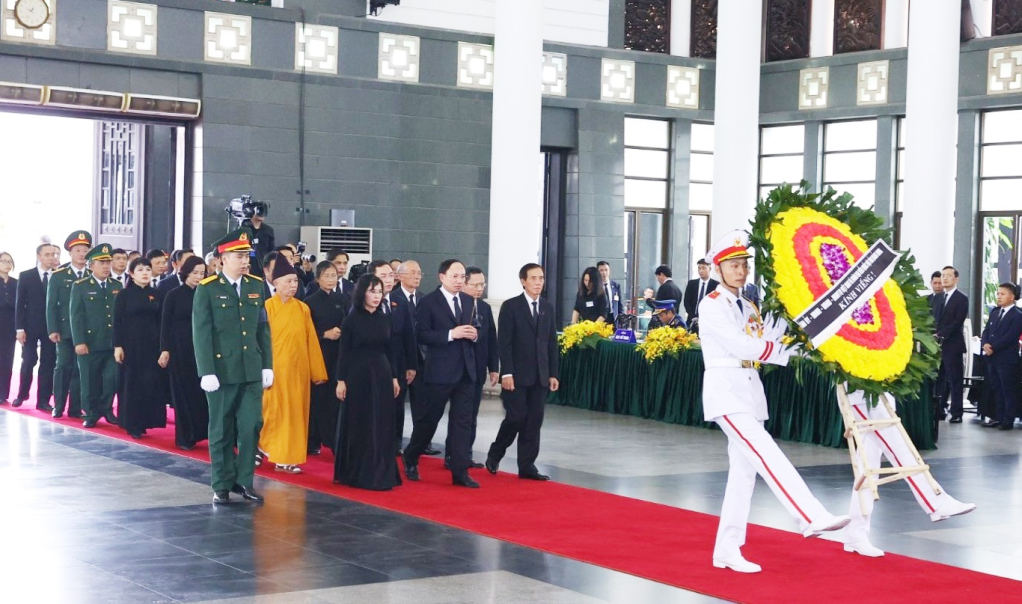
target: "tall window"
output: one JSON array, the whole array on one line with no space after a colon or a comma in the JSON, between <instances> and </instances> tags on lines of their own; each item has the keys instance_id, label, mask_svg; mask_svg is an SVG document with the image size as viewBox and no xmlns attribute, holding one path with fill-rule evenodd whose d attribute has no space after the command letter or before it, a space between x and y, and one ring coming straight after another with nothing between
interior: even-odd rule
<instances>
[{"instance_id":1,"label":"tall window","mask_svg":"<svg viewBox=\"0 0 1022 604\"><path fill-rule=\"evenodd\" d=\"M810 0L768 0L766 17L765 54L767 62L810 57Z\"/></svg>"},{"instance_id":2,"label":"tall window","mask_svg":"<svg viewBox=\"0 0 1022 604\"><path fill-rule=\"evenodd\" d=\"M1022 4L1017 0L994 0L992 34L997 36L1014 34L1022 32Z\"/></svg>"},{"instance_id":3,"label":"tall window","mask_svg":"<svg viewBox=\"0 0 1022 604\"><path fill-rule=\"evenodd\" d=\"M625 8L625 33L624 48L632 50L670 54L670 33L671 25L670 0L627 0Z\"/></svg>"},{"instance_id":4,"label":"tall window","mask_svg":"<svg viewBox=\"0 0 1022 604\"><path fill-rule=\"evenodd\" d=\"M992 111L983 114L980 139L979 204L982 231L977 256L982 264L980 273L982 302L986 307L994 303L997 284L1006 281L1020 284L1020 236L1022 232L1022 161L1022 109L1003 111Z\"/></svg>"},{"instance_id":5,"label":"tall window","mask_svg":"<svg viewBox=\"0 0 1022 604\"><path fill-rule=\"evenodd\" d=\"M690 51L690 57L716 59L717 27L718 0L692 0Z\"/></svg>"},{"instance_id":6,"label":"tall window","mask_svg":"<svg viewBox=\"0 0 1022 604\"><path fill-rule=\"evenodd\" d=\"M692 123L691 128L689 207L689 232L690 236L689 253L689 275L695 274L697 261L704 257L709 248L713 194L714 130L713 124ZM678 281L685 275L678 275Z\"/></svg>"},{"instance_id":7,"label":"tall window","mask_svg":"<svg viewBox=\"0 0 1022 604\"><path fill-rule=\"evenodd\" d=\"M761 127L760 146L760 167L759 180L761 197L765 197L770 190L783 183L787 183L797 186L803 177L803 159L805 140L805 128L803 124Z\"/></svg>"},{"instance_id":8,"label":"tall window","mask_svg":"<svg viewBox=\"0 0 1022 604\"><path fill-rule=\"evenodd\" d=\"M897 119L896 164L895 168L894 233L893 243L896 250L901 248L900 236L901 232L901 220L903 213L902 207L904 198L905 140L906 123L904 117Z\"/></svg>"},{"instance_id":9,"label":"tall window","mask_svg":"<svg viewBox=\"0 0 1022 604\"><path fill-rule=\"evenodd\" d=\"M834 54L870 50L879 50L882 46L882 35L884 0L836 0L834 11Z\"/></svg>"},{"instance_id":10,"label":"tall window","mask_svg":"<svg viewBox=\"0 0 1022 604\"><path fill-rule=\"evenodd\" d=\"M823 167L823 185L832 187L838 191L851 193L857 206L864 208L872 208L875 202L877 127L877 120L869 120L837 122L825 124Z\"/></svg>"},{"instance_id":11,"label":"tall window","mask_svg":"<svg viewBox=\"0 0 1022 604\"><path fill-rule=\"evenodd\" d=\"M654 284L653 270L664 261L664 243L665 213L668 206L671 151L671 130L669 121L651 119L625 118L624 196L625 204L625 294L630 304L634 305L636 298L641 296L643 289Z\"/></svg>"}]
</instances>

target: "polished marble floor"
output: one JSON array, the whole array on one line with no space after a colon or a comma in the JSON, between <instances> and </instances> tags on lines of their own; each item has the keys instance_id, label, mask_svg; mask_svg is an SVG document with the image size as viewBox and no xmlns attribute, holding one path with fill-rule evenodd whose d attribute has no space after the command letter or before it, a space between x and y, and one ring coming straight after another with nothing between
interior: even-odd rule
<instances>
[{"instance_id":1,"label":"polished marble floor","mask_svg":"<svg viewBox=\"0 0 1022 604\"><path fill-rule=\"evenodd\" d=\"M106 603L200 602L294 604L334 602L401 603L550 602L568 604L597 602L658 603L718 602L712 598L613 571L268 480L256 479L268 502L260 506L239 504L216 510L210 503L207 464L4 411L0 418L0 602ZM926 453L938 481L957 498L980 505L975 513L935 525L921 512L903 483L883 487L874 518L873 543L889 551L1022 580L1022 475L1019 470L1022 431L990 431L968 421L960 426L941 425L940 450ZM540 468L562 482L714 514L719 511L727 470L725 440L720 432L550 406L544 428ZM816 495L836 514L848 508L850 473L846 451L807 445L781 443ZM753 501L752 522L791 531L796 527L762 484ZM502 418L499 400L484 400L480 415L476 457L481 459ZM442 426L434 441L444 442Z\"/></svg>"}]
</instances>

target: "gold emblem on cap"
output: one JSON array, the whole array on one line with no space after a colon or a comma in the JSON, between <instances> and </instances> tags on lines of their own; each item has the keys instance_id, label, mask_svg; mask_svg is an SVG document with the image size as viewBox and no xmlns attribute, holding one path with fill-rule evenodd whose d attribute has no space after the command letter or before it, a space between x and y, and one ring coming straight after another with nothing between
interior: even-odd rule
<instances>
[{"instance_id":1,"label":"gold emblem on cap","mask_svg":"<svg viewBox=\"0 0 1022 604\"><path fill-rule=\"evenodd\" d=\"M81 240L86 240L86 237L84 233L79 233L78 235L78 239Z\"/></svg>"},{"instance_id":2,"label":"gold emblem on cap","mask_svg":"<svg viewBox=\"0 0 1022 604\"><path fill-rule=\"evenodd\" d=\"M735 245L736 247L740 247L742 245L741 240L740 238L736 238L735 241Z\"/></svg>"},{"instance_id":3,"label":"gold emblem on cap","mask_svg":"<svg viewBox=\"0 0 1022 604\"><path fill-rule=\"evenodd\" d=\"M248 239L247 234L243 232L239 236L239 241L247 241Z\"/></svg>"}]
</instances>

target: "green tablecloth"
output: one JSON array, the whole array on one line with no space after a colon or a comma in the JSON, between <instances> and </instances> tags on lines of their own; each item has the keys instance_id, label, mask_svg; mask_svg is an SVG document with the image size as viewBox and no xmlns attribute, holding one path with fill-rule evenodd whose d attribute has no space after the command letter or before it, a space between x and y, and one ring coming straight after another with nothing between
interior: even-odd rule
<instances>
[{"instance_id":1,"label":"green tablecloth","mask_svg":"<svg viewBox=\"0 0 1022 604\"><path fill-rule=\"evenodd\" d=\"M702 396L703 363L701 351L686 351L678 359L664 358L649 365L632 345L603 341L593 350L573 350L561 356L559 392L551 393L548 403L646 418L692 426L710 427L714 425L703 421ZM795 367L779 367L767 372L763 379L770 415L765 428L778 439L837 447L845 446L843 422L837 406L835 390L829 379L808 363L800 363L801 382L797 381ZM917 400L898 401L897 410L909 435L920 450L936 449L932 429L932 409L928 403Z\"/></svg>"}]
</instances>

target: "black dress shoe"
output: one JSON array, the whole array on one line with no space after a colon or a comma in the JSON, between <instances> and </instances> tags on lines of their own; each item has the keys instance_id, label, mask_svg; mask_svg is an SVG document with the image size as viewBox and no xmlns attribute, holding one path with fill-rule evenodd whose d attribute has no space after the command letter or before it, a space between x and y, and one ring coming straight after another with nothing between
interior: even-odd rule
<instances>
[{"instance_id":1,"label":"black dress shoe","mask_svg":"<svg viewBox=\"0 0 1022 604\"><path fill-rule=\"evenodd\" d=\"M4 400L0 400L0 406L8 404L10 402L6 399L2 399Z\"/></svg>"},{"instance_id":2,"label":"black dress shoe","mask_svg":"<svg viewBox=\"0 0 1022 604\"><path fill-rule=\"evenodd\" d=\"M962 423L962 417L960 416L954 416L950 418L949 423L952 424L958 424Z\"/></svg>"},{"instance_id":3,"label":"black dress shoe","mask_svg":"<svg viewBox=\"0 0 1022 604\"><path fill-rule=\"evenodd\" d=\"M542 474L538 472L534 473L524 474L520 474L518 478L523 479L541 481L550 481L550 476Z\"/></svg>"},{"instance_id":4,"label":"black dress shoe","mask_svg":"<svg viewBox=\"0 0 1022 604\"><path fill-rule=\"evenodd\" d=\"M97 419L85 419L83 423L83 427L88 428L93 428L97 425L98 421Z\"/></svg>"},{"instance_id":5,"label":"black dress shoe","mask_svg":"<svg viewBox=\"0 0 1022 604\"><path fill-rule=\"evenodd\" d=\"M44 405L37 405L36 408L37 410L42 411L49 413L53 411L54 409L51 405L47 404L42 404Z\"/></svg>"},{"instance_id":6,"label":"black dress shoe","mask_svg":"<svg viewBox=\"0 0 1022 604\"><path fill-rule=\"evenodd\" d=\"M112 425L118 425L118 421L116 417L115 417L113 413L104 414L103 419L108 423Z\"/></svg>"},{"instance_id":7,"label":"black dress shoe","mask_svg":"<svg viewBox=\"0 0 1022 604\"><path fill-rule=\"evenodd\" d=\"M83 411L78 410L80 411L69 411L67 416L71 418L84 419L86 415Z\"/></svg>"},{"instance_id":8,"label":"black dress shoe","mask_svg":"<svg viewBox=\"0 0 1022 604\"><path fill-rule=\"evenodd\" d=\"M1013 429L1013 425L1011 424L1002 424L998 426L998 430L1003 430L1008 431Z\"/></svg>"},{"instance_id":9,"label":"black dress shoe","mask_svg":"<svg viewBox=\"0 0 1022 604\"><path fill-rule=\"evenodd\" d=\"M423 452L422 454L424 455L431 456L439 455L442 451L435 449L431 447L427 447Z\"/></svg>"},{"instance_id":10,"label":"black dress shoe","mask_svg":"<svg viewBox=\"0 0 1022 604\"><path fill-rule=\"evenodd\" d=\"M260 494L256 492L251 488L236 484L231 487L231 492L241 495L244 499L257 502L263 502L265 498Z\"/></svg>"},{"instance_id":11,"label":"black dress shoe","mask_svg":"<svg viewBox=\"0 0 1022 604\"><path fill-rule=\"evenodd\" d=\"M51 414L52 417L58 419L63 417L63 413L59 412L55 410Z\"/></svg>"},{"instance_id":12,"label":"black dress shoe","mask_svg":"<svg viewBox=\"0 0 1022 604\"><path fill-rule=\"evenodd\" d=\"M480 488L480 484L466 474L460 476L456 475L452 477L452 485L459 486L476 489Z\"/></svg>"},{"instance_id":13,"label":"black dress shoe","mask_svg":"<svg viewBox=\"0 0 1022 604\"><path fill-rule=\"evenodd\" d=\"M1000 426L1000 422L999 421L991 420L985 420L981 425L982 427L987 428L992 428Z\"/></svg>"},{"instance_id":14,"label":"black dress shoe","mask_svg":"<svg viewBox=\"0 0 1022 604\"><path fill-rule=\"evenodd\" d=\"M319 455L321 454L321 450L320 446L315 448L309 449L307 452L308 455Z\"/></svg>"},{"instance_id":15,"label":"black dress shoe","mask_svg":"<svg viewBox=\"0 0 1022 604\"><path fill-rule=\"evenodd\" d=\"M16 398L11 404L12 407L15 408L22 406L26 399L24 399Z\"/></svg>"},{"instance_id":16,"label":"black dress shoe","mask_svg":"<svg viewBox=\"0 0 1022 604\"><path fill-rule=\"evenodd\" d=\"M420 477L417 465L405 465L405 473L408 480L413 481L419 481Z\"/></svg>"},{"instance_id":17,"label":"black dress shoe","mask_svg":"<svg viewBox=\"0 0 1022 604\"><path fill-rule=\"evenodd\" d=\"M477 462L473 461L469 461L469 468L472 469L481 469L485 467L484 464Z\"/></svg>"},{"instance_id":18,"label":"black dress shoe","mask_svg":"<svg viewBox=\"0 0 1022 604\"><path fill-rule=\"evenodd\" d=\"M496 461L489 457L487 457L484 466L489 473L494 475L497 473L498 469L499 462Z\"/></svg>"},{"instance_id":19,"label":"black dress shoe","mask_svg":"<svg viewBox=\"0 0 1022 604\"><path fill-rule=\"evenodd\" d=\"M129 436L130 436L134 439L139 440L142 436L143 435L139 432L128 432Z\"/></svg>"},{"instance_id":20,"label":"black dress shoe","mask_svg":"<svg viewBox=\"0 0 1022 604\"><path fill-rule=\"evenodd\" d=\"M229 504L229 492L225 490L221 491L215 491L212 500L213 504Z\"/></svg>"},{"instance_id":21,"label":"black dress shoe","mask_svg":"<svg viewBox=\"0 0 1022 604\"><path fill-rule=\"evenodd\" d=\"M195 448L195 444L189 444L187 445L176 445L178 449L186 451L189 451Z\"/></svg>"}]
</instances>

